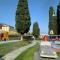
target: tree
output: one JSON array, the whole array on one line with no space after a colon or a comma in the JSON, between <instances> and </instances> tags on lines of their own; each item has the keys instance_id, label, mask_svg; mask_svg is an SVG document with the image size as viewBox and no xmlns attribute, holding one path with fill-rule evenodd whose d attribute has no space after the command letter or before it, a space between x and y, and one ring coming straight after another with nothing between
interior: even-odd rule
<instances>
[{"instance_id":1,"label":"tree","mask_svg":"<svg viewBox=\"0 0 60 60\"><path fill-rule=\"evenodd\" d=\"M52 35L57 35L57 16L53 16L52 20L53 24L52 22L52 27L54 34Z\"/></svg>"},{"instance_id":2,"label":"tree","mask_svg":"<svg viewBox=\"0 0 60 60\"><path fill-rule=\"evenodd\" d=\"M28 1L26 0L19 0L18 3L16 13L16 24L15 24L17 32L21 34L21 40L23 40L23 34L28 32L30 28L31 23L30 18L30 16L28 6Z\"/></svg>"},{"instance_id":3,"label":"tree","mask_svg":"<svg viewBox=\"0 0 60 60\"><path fill-rule=\"evenodd\" d=\"M54 32L54 31L55 27L54 29L55 25L54 27L56 18L54 15L55 13L53 8L52 5L49 9L49 33L48 31L49 35L51 30L52 31Z\"/></svg>"},{"instance_id":4,"label":"tree","mask_svg":"<svg viewBox=\"0 0 60 60\"><path fill-rule=\"evenodd\" d=\"M40 34L40 30L37 22L36 21L33 25L33 33L34 37L38 38Z\"/></svg>"},{"instance_id":5,"label":"tree","mask_svg":"<svg viewBox=\"0 0 60 60\"><path fill-rule=\"evenodd\" d=\"M58 35L60 35L60 1L57 7L57 25Z\"/></svg>"}]
</instances>

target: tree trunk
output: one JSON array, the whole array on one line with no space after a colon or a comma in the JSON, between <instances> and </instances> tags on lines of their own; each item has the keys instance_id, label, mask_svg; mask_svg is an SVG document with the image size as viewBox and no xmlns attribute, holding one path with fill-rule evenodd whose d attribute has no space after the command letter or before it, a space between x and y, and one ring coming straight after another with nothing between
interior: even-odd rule
<instances>
[{"instance_id":1,"label":"tree trunk","mask_svg":"<svg viewBox=\"0 0 60 60\"><path fill-rule=\"evenodd\" d=\"M21 41L23 41L23 35L21 35Z\"/></svg>"}]
</instances>

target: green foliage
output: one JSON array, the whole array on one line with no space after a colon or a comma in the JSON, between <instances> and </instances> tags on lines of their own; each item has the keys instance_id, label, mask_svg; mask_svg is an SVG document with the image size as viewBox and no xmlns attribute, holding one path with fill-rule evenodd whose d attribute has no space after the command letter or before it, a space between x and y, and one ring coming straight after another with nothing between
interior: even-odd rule
<instances>
[{"instance_id":1,"label":"green foliage","mask_svg":"<svg viewBox=\"0 0 60 60\"><path fill-rule=\"evenodd\" d=\"M48 25L49 29L49 33L50 35L50 31L53 30L54 35L57 35L57 17L53 15L55 15L55 13L53 8L52 5L49 9L49 27Z\"/></svg>"},{"instance_id":2,"label":"green foliage","mask_svg":"<svg viewBox=\"0 0 60 60\"><path fill-rule=\"evenodd\" d=\"M52 5L49 9L49 15L50 17L55 13L53 8Z\"/></svg>"},{"instance_id":3,"label":"green foliage","mask_svg":"<svg viewBox=\"0 0 60 60\"><path fill-rule=\"evenodd\" d=\"M52 19L54 11L53 7L51 6L49 9L49 33L50 35L50 30L52 30L52 23L53 25Z\"/></svg>"},{"instance_id":4,"label":"green foliage","mask_svg":"<svg viewBox=\"0 0 60 60\"><path fill-rule=\"evenodd\" d=\"M60 52L57 52L58 57L60 57Z\"/></svg>"},{"instance_id":5,"label":"green foliage","mask_svg":"<svg viewBox=\"0 0 60 60\"><path fill-rule=\"evenodd\" d=\"M27 0L19 0L18 3L16 13L16 24L15 24L17 31L18 32L22 34L27 33L29 31L31 23L30 20L30 16L28 7L28 3Z\"/></svg>"},{"instance_id":6,"label":"green foliage","mask_svg":"<svg viewBox=\"0 0 60 60\"><path fill-rule=\"evenodd\" d=\"M33 35L37 38L38 38L40 34L40 30L37 22L36 21L33 25Z\"/></svg>"},{"instance_id":7,"label":"green foliage","mask_svg":"<svg viewBox=\"0 0 60 60\"><path fill-rule=\"evenodd\" d=\"M60 35L60 1L57 7L57 25L58 35Z\"/></svg>"},{"instance_id":8,"label":"green foliage","mask_svg":"<svg viewBox=\"0 0 60 60\"><path fill-rule=\"evenodd\" d=\"M52 22L52 28L55 36L56 34L57 36L57 17L55 16L53 16L52 20L53 24Z\"/></svg>"}]
</instances>

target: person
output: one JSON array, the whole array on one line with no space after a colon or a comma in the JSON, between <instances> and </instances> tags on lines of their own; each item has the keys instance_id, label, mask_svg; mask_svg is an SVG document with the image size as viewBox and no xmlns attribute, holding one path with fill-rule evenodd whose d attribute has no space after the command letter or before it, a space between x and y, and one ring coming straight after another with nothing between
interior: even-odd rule
<instances>
[{"instance_id":1,"label":"person","mask_svg":"<svg viewBox=\"0 0 60 60\"><path fill-rule=\"evenodd\" d=\"M48 36L46 34L44 37L44 41L48 41Z\"/></svg>"}]
</instances>

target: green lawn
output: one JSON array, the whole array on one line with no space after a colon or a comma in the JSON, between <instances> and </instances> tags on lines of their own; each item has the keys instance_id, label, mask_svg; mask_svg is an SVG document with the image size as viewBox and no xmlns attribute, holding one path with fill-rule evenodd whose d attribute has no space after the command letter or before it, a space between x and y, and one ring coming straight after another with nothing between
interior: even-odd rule
<instances>
[{"instance_id":1,"label":"green lawn","mask_svg":"<svg viewBox=\"0 0 60 60\"><path fill-rule=\"evenodd\" d=\"M37 49L38 51L38 45L36 45L32 47L27 50L17 57L15 60L33 60L34 53Z\"/></svg>"},{"instance_id":2,"label":"green lawn","mask_svg":"<svg viewBox=\"0 0 60 60\"><path fill-rule=\"evenodd\" d=\"M13 42L5 44L0 44L0 56L3 56L7 53L12 51L13 50L18 49L18 48L26 45L29 44L27 41L21 41L17 42Z\"/></svg>"},{"instance_id":3,"label":"green lawn","mask_svg":"<svg viewBox=\"0 0 60 60\"><path fill-rule=\"evenodd\" d=\"M57 52L57 54L60 58L60 52Z\"/></svg>"}]
</instances>

